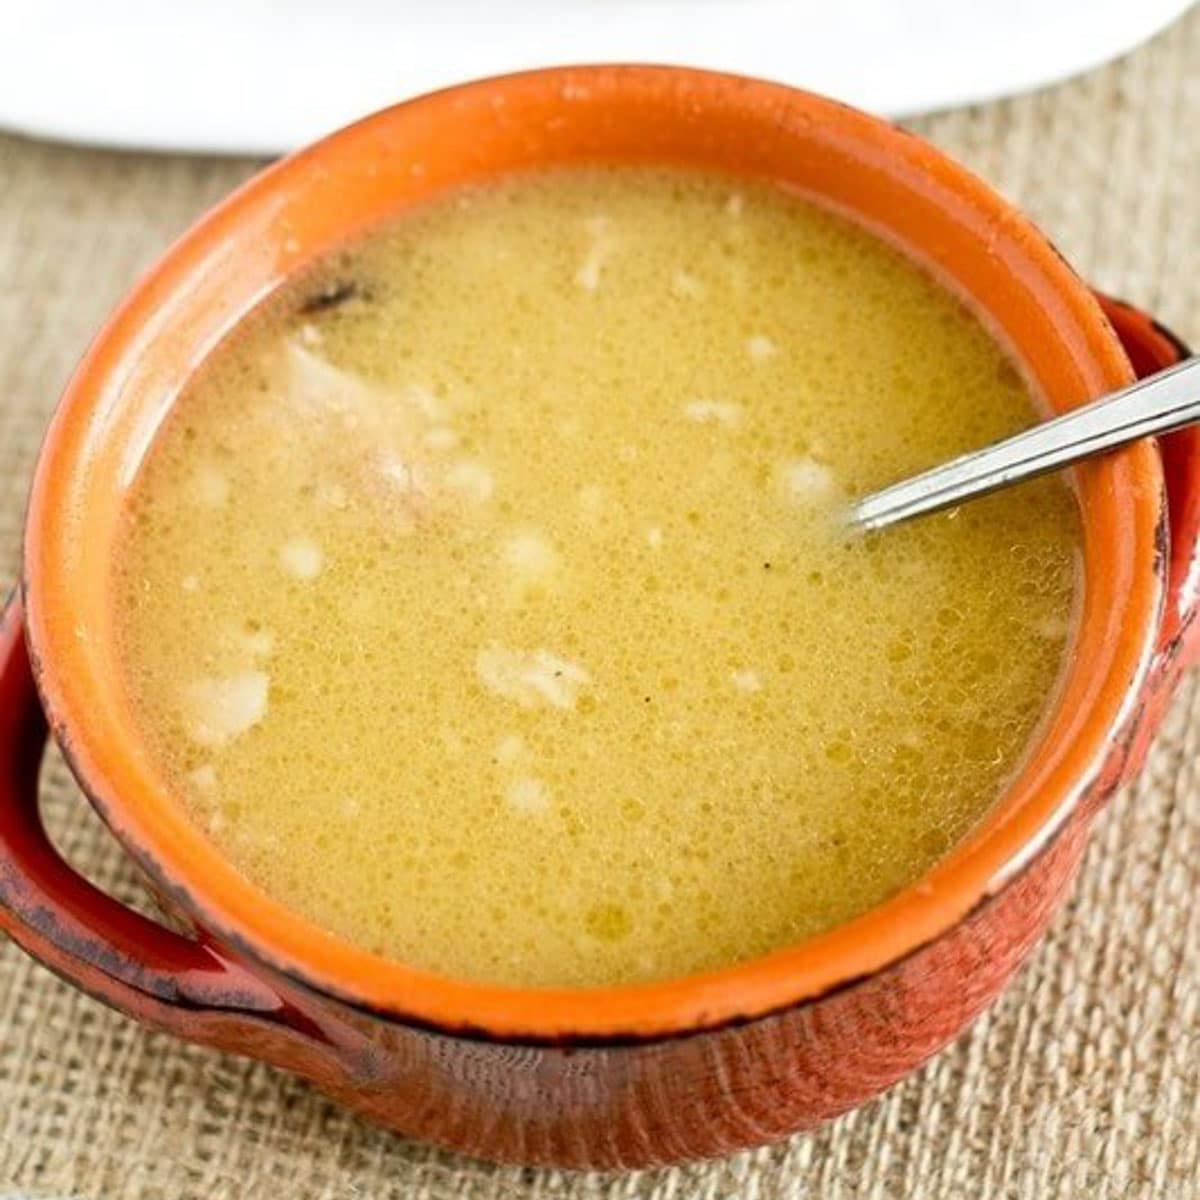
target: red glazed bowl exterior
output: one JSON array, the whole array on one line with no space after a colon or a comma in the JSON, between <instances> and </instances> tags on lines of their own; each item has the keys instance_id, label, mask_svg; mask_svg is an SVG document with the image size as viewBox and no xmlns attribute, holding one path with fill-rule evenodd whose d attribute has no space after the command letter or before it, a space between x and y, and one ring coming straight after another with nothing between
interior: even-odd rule
<instances>
[{"instance_id":1,"label":"red glazed bowl exterior","mask_svg":"<svg viewBox=\"0 0 1200 1200\"><path fill-rule=\"evenodd\" d=\"M676 161L773 178L854 215L894 239L959 290L1011 344L1050 407L1064 407L1184 356L1180 343L1135 308L1105 299L1102 310L1028 223L964 171L908 135L821 99L754 81L666 68L588 68L490 80L380 114L266 173L191 232L143 283L95 344L65 396L39 465L27 531L24 595L9 602L0 634L0 927L64 979L148 1025L297 1072L337 1099L402 1132L487 1158L572 1167L629 1167L716 1155L782 1138L869 1099L923 1063L992 1000L1041 935L1074 876L1095 811L1140 764L1180 672L1195 654L1200 516L1200 435L1191 430L1080 473L1088 580L1078 658L1031 765L977 836L897 900L820 940L712 976L618 989L487 989L368 959L252 893L139 773L136 737L104 690L103 586L103 549L124 485L171 398L222 332L286 274L388 208L499 170L573 161ZM163 898L193 925L193 937L179 935L115 903L70 868L48 842L37 811L37 775L47 732L56 737L84 789ZM363 169L353 178L331 166L340 154ZM271 246L270 262L238 249Z\"/></svg>"}]
</instances>

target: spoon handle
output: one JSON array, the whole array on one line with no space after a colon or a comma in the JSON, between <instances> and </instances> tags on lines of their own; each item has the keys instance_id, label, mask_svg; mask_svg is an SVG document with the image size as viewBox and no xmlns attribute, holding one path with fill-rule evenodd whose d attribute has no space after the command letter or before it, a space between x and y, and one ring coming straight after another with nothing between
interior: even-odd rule
<instances>
[{"instance_id":1,"label":"spoon handle","mask_svg":"<svg viewBox=\"0 0 1200 1200\"><path fill-rule=\"evenodd\" d=\"M849 524L863 530L878 530L907 519L951 507L970 499L1119 447L1143 437L1164 434L1200 420L1200 358L1193 358L1150 376L1104 398L857 500L850 509Z\"/></svg>"}]
</instances>

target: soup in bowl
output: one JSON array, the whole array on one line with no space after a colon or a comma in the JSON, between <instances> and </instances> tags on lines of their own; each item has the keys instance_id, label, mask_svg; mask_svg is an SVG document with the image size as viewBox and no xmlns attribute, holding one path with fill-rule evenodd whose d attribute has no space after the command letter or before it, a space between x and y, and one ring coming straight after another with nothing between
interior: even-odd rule
<instances>
[{"instance_id":1,"label":"soup in bowl","mask_svg":"<svg viewBox=\"0 0 1200 1200\"><path fill-rule=\"evenodd\" d=\"M1189 574L1198 520L1193 435L1173 440L1165 462L1151 443L898 531L850 538L841 519L848 498L1128 382L1131 364L1097 301L1030 225L968 174L916 139L829 101L749 80L655 67L539 72L455 89L377 115L264 172L191 231L146 278L90 350L57 412L35 479L26 544L25 643L14 608L6 630L9 787L1 918L21 944L84 986L155 1025L286 1065L396 1128L494 1157L575 1165L627 1165L709 1154L784 1135L871 1096L935 1051L995 994L1043 929L1081 853L1090 813L1138 758L1191 643ZM183 939L89 891L44 842L31 787L40 729L33 676L56 736L90 798L198 937ZM1127 309L1109 307L1143 369L1178 355L1165 334Z\"/></svg>"}]
</instances>

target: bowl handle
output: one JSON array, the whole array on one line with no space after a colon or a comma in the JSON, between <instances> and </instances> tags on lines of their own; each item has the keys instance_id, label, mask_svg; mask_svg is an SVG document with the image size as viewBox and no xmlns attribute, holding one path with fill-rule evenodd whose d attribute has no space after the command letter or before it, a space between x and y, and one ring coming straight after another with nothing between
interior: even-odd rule
<instances>
[{"instance_id":1,"label":"bowl handle","mask_svg":"<svg viewBox=\"0 0 1200 1200\"><path fill-rule=\"evenodd\" d=\"M1166 488L1169 532L1165 608L1157 646L1139 703L1103 771L1105 785L1095 790L1102 797L1139 770L1183 670L1200 659L1200 551L1200 426L1193 426L1159 439ZM1142 378L1191 356L1191 351L1181 340L1145 312L1121 300L1097 293L1100 303L1118 335L1138 376Z\"/></svg>"},{"instance_id":2,"label":"bowl handle","mask_svg":"<svg viewBox=\"0 0 1200 1200\"><path fill-rule=\"evenodd\" d=\"M193 938L176 932L124 906L90 883L64 860L47 836L38 807L38 775L49 728L38 696L24 635L21 602L14 594L0 618L0 928L33 957L88 994L145 1023L195 1041L273 1061L310 1076L344 1075L351 1056L362 1048L362 1038L296 987L276 984L242 966L199 931Z\"/></svg>"}]
</instances>

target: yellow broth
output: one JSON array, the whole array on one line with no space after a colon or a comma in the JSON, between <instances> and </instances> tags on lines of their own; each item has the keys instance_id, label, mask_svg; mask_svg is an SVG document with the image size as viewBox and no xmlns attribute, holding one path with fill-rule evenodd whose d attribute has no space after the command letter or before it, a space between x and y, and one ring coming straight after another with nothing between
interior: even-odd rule
<instances>
[{"instance_id":1,"label":"yellow broth","mask_svg":"<svg viewBox=\"0 0 1200 1200\"><path fill-rule=\"evenodd\" d=\"M681 171L600 168L524 176L446 197L360 240L273 298L224 344L174 407L136 482L115 563L124 682L156 763L222 852L266 893L363 948L455 976L520 985L590 985L654 979L725 965L795 942L861 913L919 877L981 817L1015 769L1053 689L1069 637L1077 572L1078 517L1070 490L1054 478L868 539L846 539L836 519L846 498L1030 423L1032 398L999 346L961 305L899 254L846 222L772 188Z\"/></svg>"}]
</instances>

